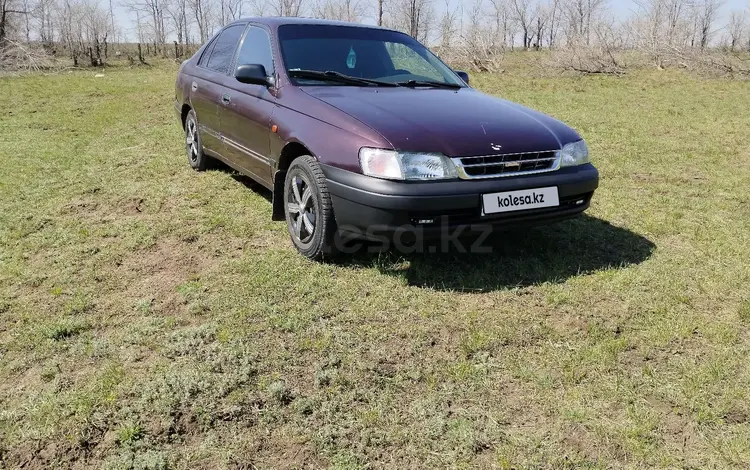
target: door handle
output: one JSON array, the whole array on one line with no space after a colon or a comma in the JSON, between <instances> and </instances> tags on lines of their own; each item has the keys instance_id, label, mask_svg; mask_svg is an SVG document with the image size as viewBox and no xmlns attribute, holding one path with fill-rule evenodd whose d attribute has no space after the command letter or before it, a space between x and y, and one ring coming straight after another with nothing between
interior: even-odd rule
<instances>
[{"instance_id":1,"label":"door handle","mask_svg":"<svg viewBox=\"0 0 750 470\"><path fill-rule=\"evenodd\" d=\"M222 104L227 105L228 105L231 103L231 99L229 95L227 94L223 94L221 98L221 100Z\"/></svg>"},{"instance_id":2,"label":"door handle","mask_svg":"<svg viewBox=\"0 0 750 470\"><path fill-rule=\"evenodd\" d=\"M192 91L197 91L198 87L197 83L196 82L192 82L192 83L191 87Z\"/></svg>"}]
</instances>

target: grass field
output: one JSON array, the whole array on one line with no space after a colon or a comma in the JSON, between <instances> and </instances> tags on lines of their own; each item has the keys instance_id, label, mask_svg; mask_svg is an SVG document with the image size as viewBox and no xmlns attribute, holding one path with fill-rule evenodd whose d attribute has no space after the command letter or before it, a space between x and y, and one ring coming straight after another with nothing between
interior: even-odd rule
<instances>
[{"instance_id":1,"label":"grass field","mask_svg":"<svg viewBox=\"0 0 750 470\"><path fill-rule=\"evenodd\" d=\"M108 69L102 79L88 71L0 79L0 468L180 469L185 468L747 468L750 455L750 83L694 78L678 72L638 72L623 78L528 77L523 71L474 78L478 88L528 105L571 123L587 138L603 179L588 216L554 226L494 236L493 254L359 255L343 262L320 264L306 261L293 250L283 223L272 222L267 194L228 170L194 173L187 165L181 132L172 113L174 64L146 69Z\"/></svg>"}]
</instances>

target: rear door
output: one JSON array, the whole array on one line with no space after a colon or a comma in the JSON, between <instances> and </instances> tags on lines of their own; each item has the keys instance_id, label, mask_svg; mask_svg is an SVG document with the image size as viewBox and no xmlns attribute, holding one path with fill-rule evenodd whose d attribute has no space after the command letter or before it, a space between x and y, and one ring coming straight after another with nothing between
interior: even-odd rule
<instances>
[{"instance_id":1,"label":"rear door","mask_svg":"<svg viewBox=\"0 0 750 470\"><path fill-rule=\"evenodd\" d=\"M210 79L211 73L205 67L212 50L216 43L216 38L206 47L206 48L201 56L192 76L189 77L190 82L189 101L191 106L197 117L201 139L204 148L212 151L216 151L220 150L221 144L216 132L212 127L208 127L206 123L215 122L218 114L218 107Z\"/></svg>"},{"instance_id":2,"label":"rear door","mask_svg":"<svg viewBox=\"0 0 750 470\"><path fill-rule=\"evenodd\" d=\"M221 135L222 132L219 113L224 92L223 87L230 71L235 52L246 26L245 24L235 24L223 29L206 49L200 59L191 84L191 103L196 114L203 146L208 150L218 154L224 156L225 150Z\"/></svg>"},{"instance_id":3,"label":"rear door","mask_svg":"<svg viewBox=\"0 0 750 470\"><path fill-rule=\"evenodd\" d=\"M273 94L274 90L262 85L243 84L231 78L225 90L223 105L219 110L221 126L223 130L228 158L259 182L269 186L272 181L270 154L270 135L271 117L276 104L276 98ZM262 26L250 24L240 46L235 65L260 64L265 67L267 76L275 77L275 70L269 33Z\"/></svg>"}]
</instances>

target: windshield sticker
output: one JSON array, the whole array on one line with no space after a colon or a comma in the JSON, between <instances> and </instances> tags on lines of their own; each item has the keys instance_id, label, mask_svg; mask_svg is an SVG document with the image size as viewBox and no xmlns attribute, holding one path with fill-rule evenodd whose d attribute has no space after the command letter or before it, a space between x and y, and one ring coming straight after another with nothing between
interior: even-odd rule
<instances>
[{"instance_id":1,"label":"windshield sticker","mask_svg":"<svg viewBox=\"0 0 750 470\"><path fill-rule=\"evenodd\" d=\"M355 68L356 64L357 58L355 51L353 50L353 46L350 46L350 51L347 57L347 61L346 62L349 69L351 69Z\"/></svg>"}]
</instances>

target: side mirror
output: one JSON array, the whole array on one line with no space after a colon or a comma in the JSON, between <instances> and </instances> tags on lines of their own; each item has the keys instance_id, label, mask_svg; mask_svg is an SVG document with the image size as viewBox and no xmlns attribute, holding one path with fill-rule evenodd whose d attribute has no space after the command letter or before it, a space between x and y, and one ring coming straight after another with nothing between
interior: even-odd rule
<instances>
[{"instance_id":1,"label":"side mirror","mask_svg":"<svg viewBox=\"0 0 750 470\"><path fill-rule=\"evenodd\" d=\"M246 64L244 65L240 65L236 68L235 77L239 82L247 84L253 84L267 86L273 85L267 74L264 66L260 64Z\"/></svg>"},{"instance_id":2,"label":"side mirror","mask_svg":"<svg viewBox=\"0 0 750 470\"><path fill-rule=\"evenodd\" d=\"M469 76L467 72L461 71L456 70L455 73L468 85L470 81L469 78Z\"/></svg>"}]
</instances>

